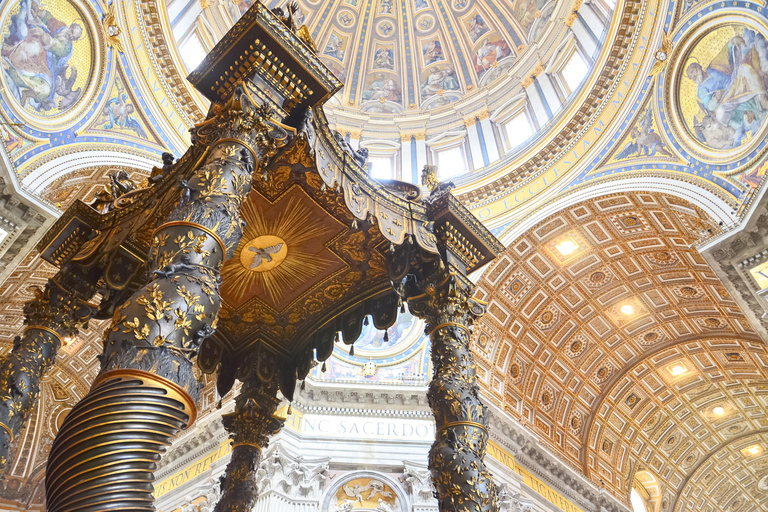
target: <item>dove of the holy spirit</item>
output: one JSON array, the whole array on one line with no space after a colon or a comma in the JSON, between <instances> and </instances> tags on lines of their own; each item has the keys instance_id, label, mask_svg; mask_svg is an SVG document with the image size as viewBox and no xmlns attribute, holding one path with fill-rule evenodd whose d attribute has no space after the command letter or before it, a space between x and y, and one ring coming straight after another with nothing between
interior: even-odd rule
<instances>
[{"instance_id":1,"label":"dove of the holy spirit","mask_svg":"<svg viewBox=\"0 0 768 512\"><path fill-rule=\"evenodd\" d=\"M249 251L255 252L250 268L254 269L260 266L264 261L271 262L273 261L272 255L278 253L282 248L284 244L282 243L278 243L268 247L263 248L253 247L249 247Z\"/></svg>"},{"instance_id":2,"label":"dove of the holy spirit","mask_svg":"<svg viewBox=\"0 0 768 512\"><path fill-rule=\"evenodd\" d=\"M258 272L264 272L269 271L278 266L285 260L288 252L288 247L284 239L274 235L262 235L248 242L240 253L240 261L243 267L251 271Z\"/></svg>"}]
</instances>

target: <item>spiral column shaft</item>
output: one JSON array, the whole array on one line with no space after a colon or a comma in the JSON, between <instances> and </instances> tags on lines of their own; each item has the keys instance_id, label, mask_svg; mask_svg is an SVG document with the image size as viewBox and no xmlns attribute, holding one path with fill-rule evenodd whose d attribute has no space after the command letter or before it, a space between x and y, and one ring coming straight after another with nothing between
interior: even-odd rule
<instances>
[{"instance_id":1,"label":"spiral column shaft","mask_svg":"<svg viewBox=\"0 0 768 512\"><path fill-rule=\"evenodd\" d=\"M72 409L60 431L49 456L49 468L61 468L65 470L49 472L46 479L47 509L63 512L94 512L113 509L153 510L153 470L174 434L194 419L195 406L188 394L167 380L141 371L115 370L102 375L94 384L88 395Z\"/></svg>"},{"instance_id":2,"label":"spiral column shaft","mask_svg":"<svg viewBox=\"0 0 768 512\"><path fill-rule=\"evenodd\" d=\"M208 148L202 163L186 181L182 179L177 203L169 215L154 233L149 262L154 278L116 310L105 341L101 372L91 390L67 417L53 444L46 474L47 512L92 512L110 510L153 511L152 484L157 461L176 433L193 422L200 385L194 373L190 357L196 354L203 340L214 332L218 319L220 300L218 288L220 267L241 240L243 225L239 212L240 204L250 191L252 173L258 157L256 150L268 129L264 116L269 113L250 102L242 86L237 86L226 104L213 104L209 119L193 130L193 142Z\"/></svg>"},{"instance_id":3,"label":"spiral column shaft","mask_svg":"<svg viewBox=\"0 0 768 512\"><path fill-rule=\"evenodd\" d=\"M221 478L221 497L216 505L214 512L250 512L255 504L258 497L256 475L262 456L263 450L267 447L270 435L277 433L282 426L282 421L273 417L279 403L276 395L278 387L277 362L270 354L259 351L242 366L239 377L244 384L237 398L235 411L222 417L224 426L230 434L233 444L233 452L225 473Z\"/></svg>"},{"instance_id":4,"label":"spiral column shaft","mask_svg":"<svg viewBox=\"0 0 768 512\"><path fill-rule=\"evenodd\" d=\"M63 339L75 336L79 327L89 319L92 310L85 301L96 291L87 286L78 286L71 283L67 286L59 284L69 269L64 269L52 278L43 290L36 290L34 299L24 305L25 327L23 334L15 339L12 351L0 364L0 474L4 473L10 462L10 449L13 438L21 432L39 396L41 378L54 361Z\"/></svg>"},{"instance_id":5,"label":"spiral column shaft","mask_svg":"<svg viewBox=\"0 0 768 512\"><path fill-rule=\"evenodd\" d=\"M486 408L480 400L475 365L470 348L470 328L475 319L484 313L484 306L471 298L472 285L465 277L448 272L443 266L435 266L423 268L414 282L420 284L410 289L408 301L410 313L425 319L431 340L431 352L434 374L428 390L428 400L435 417L436 437L429 454L429 468L432 475L440 510L444 512L489 512L498 510L497 491L484 461L488 438Z\"/></svg>"}]
</instances>

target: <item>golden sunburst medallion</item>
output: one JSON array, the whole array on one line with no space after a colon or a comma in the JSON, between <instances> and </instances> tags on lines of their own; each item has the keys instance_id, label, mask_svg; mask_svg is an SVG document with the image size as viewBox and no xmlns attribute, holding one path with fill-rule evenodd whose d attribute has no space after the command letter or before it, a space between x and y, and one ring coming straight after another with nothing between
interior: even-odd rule
<instances>
[{"instance_id":1,"label":"golden sunburst medallion","mask_svg":"<svg viewBox=\"0 0 768 512\"><path fill-rule=\"evenodd\" d=\"M272 204L257 192L252 192L251 197L243 205L241 213L246 225L241 243L236 250L233 258L227 261L222 270L222 296L228 303L237 308L256 297L278 311L315 284L344 266L343 262L325 246L346 227L327 214L299 187L293 187Z\"/></svg>"}]
</instances>

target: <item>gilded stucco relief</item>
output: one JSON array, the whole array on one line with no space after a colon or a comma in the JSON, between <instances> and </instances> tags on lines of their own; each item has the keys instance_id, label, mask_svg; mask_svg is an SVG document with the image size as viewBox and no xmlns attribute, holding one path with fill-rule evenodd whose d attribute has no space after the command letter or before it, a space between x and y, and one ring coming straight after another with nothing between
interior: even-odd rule
<instances>
[{"instance_id":1,"label":"gilded stucco relief","mask_svg":"<svg viewBox=\"0 0 768 512\"><path fill-rule=\"evenodd\" d=\"M551 215L517 238L480 278L478 297L488 302L488 313L475 335L475 349L483 388L511 414L536 432L547 445L622 500L627 498L636 471L647 470L659 479L662 493L683 494L675 510L706 510L705 504L723 506L740 489L748 489L736 510L762 510L767 498L755 488L762 472L748 459L732 466L720 460L719 449L748 447L756 443L738 436L763 435L768 407L762 390L768 375L768 353L741 311L692 244L707 232L719 230L698 207L670 195L625 192L582 202ZM703 467L720 467L717 477L702 483ZM724 487L735 490L721 493L724 499L710 498L713 492ZM743 466L749 465L748 483L744 479ZM722 405L723 415L712 412Z\"/></svg>"}]
</instances>

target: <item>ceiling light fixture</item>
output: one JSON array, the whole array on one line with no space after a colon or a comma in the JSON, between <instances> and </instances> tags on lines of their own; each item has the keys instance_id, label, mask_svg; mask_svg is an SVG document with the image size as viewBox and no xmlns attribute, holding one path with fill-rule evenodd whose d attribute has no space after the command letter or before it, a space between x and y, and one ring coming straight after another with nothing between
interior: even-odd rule
<instances>
[{"instance_id":1,"label":"ceiling light fixture","mask_svg":"<svg viewBox=\"0 0 768 512\"><path fill-rule=\"evenodd\" d=\"M718 406L713 409L713 413L717 416L722 416L725 412L724 408L720 406Z\"/></svg>"},{"instance_id":2,"label":"ceiling light fixture","mask_svg":"<svg viewBox=\"0 0 768 512\"><path fill-rule=\"evenodd\" d=\"M681 375L687 371L686 367L681 363L679 363L669 368L668 370L672 376L677 376Z\"/></svg>"},{"instance_id":3,"label":"ceiling light fixture","mask_svg":"<svg viewBox=\"0 0 768 512\"><path fill-rule=\"evenodd\" d=\"M557 245L556 243L556 247L560 253L564 256L568 255L575 251L579 247L576 243L571 240L566 240Z\"/></svg>"},{"instance_id":4,"label":"ceiling light fixture","mask_svg":"<svg viewBox=\"0 0 768 512\"><path fill-rule=\"evenodd\" d=\"M753 445L747 448L746 447L746 452L750 455L755 455L759 454L762 450L761 446L757 445Z\"/></svg>"},{"instance_id":5,"label":"ceiling light fixture","mask_svg":"<svg viewBox=\"0 0 768 512\"><path fill-rule=\"evenodd\" d=\"M622 306L620 309L621 312L626 315L630 315L634 313L634 308L630 305L629 304Z\"/></svg>"}]
</instances>

